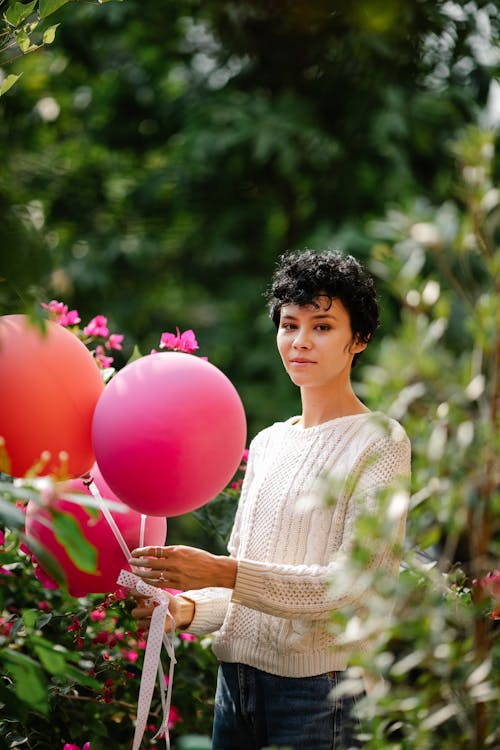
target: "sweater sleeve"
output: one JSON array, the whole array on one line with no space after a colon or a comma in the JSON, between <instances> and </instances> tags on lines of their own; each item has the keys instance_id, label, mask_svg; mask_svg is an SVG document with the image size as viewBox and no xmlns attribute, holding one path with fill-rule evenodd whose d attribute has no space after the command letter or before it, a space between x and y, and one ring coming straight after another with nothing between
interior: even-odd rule
<instances>
[{"instance_id":1,"label":"sweater sleeve","mask_svg":"<svg viewBox=\"0 0 500 750\"><path fill-rule=\"evenodd\" d=\"M206 635L214 632L220 628L224 620L233 590L220 587L208 587L208 588L185 591L181 594L195 603L195 616L186 631L194 635ZM256 445L255 438L249 448L247 464L240 499L228 545L229 556L237 557L239 544L240 514L239 509L248 492L248 488L253 478L254 472Z\"/></svg>"},{"instance_id":2,"label":"sweater sleeve","mask_svg":"<svg viewBox=\"0 0 500 750\"><path fill-rule=\"evenodd\" d=\"M382 568L394 572L398 567L398 557L395 548L403 542L408 502L408 483L410 472L410 444L405 432L396 441L391 435L384 435L373 442L360 457L345 483L346 511L341 545L326 565L291 565L239 559L237 575L232 601L274 616L307 620L326 619L332 610L351 605L359 605L369 587L372 572ZM376 539L375 547L371 543L362 569L352 563L351 555L354 544L359 543L357 528L360 517L373 514L378 528L381 513L387 513L388 522L381 525L385 535L383 539ZM388 503L383 501L389 489L393 500Z\"/></svg>"}]
</instances>

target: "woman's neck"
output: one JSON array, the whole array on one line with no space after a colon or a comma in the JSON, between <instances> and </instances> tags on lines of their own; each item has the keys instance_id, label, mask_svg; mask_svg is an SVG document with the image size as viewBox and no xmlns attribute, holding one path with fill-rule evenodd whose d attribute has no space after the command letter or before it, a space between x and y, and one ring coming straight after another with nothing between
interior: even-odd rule
<instances>
[{"instance_id":1,"label":"woman's neck","mask_svg":"<svg viewBox=\"0 0 500 750\"><path fill-rule=\"evenodd\" d=\"M301 390L302 410L301 423L304 428L312 427L339 417L341 417L368 412L370 411L357 397L350 386L341 393L336 393L333 397L331 393L326 394L319 391L303 388Z\"/></svg>"}]
</instances>

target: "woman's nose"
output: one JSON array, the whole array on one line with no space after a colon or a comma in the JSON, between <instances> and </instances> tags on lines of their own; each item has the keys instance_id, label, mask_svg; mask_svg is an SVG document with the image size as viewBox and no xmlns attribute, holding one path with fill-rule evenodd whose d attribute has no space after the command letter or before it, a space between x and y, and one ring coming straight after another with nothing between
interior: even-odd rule
<instances>
[{"instance_id":1,"label":"woman's nose","mask_svg":"<svg viewBox=\"0 0 500 750\"><path fill-rule=\"evenodd\" d=\"M309 336L306 330L302 329L297 329L294 339L293 343L294 347L303 349L304 348L310 348L310 341Z\"/></svg>"}]
</instances>

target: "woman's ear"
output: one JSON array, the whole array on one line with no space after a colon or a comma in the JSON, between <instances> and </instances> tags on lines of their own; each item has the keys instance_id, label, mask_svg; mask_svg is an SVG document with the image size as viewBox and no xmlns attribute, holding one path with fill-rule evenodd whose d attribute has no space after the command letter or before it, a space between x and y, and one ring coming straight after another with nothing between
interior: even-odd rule
<instances>
[{"instance_id":1,"label":"woman's ear","mask_svg":"<svg viewBox=\"0 0 500 750\"><path fill-rule=\"evenodd\" d=\"M349 349L350 353L354 355L359 353L365 350L369 342L363 341L360 339L359 335L354 335L351 345Z\"/></svg>"}]
</instances>

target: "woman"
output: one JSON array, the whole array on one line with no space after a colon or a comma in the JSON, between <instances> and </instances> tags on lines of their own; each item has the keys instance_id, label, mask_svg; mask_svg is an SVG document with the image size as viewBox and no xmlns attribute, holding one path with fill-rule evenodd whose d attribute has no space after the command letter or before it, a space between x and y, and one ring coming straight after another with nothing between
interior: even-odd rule
<instances>
[{"instance_id":1,"label":"woman","mask_svg":"<svg viewBox=\"0 0 500 750\"><path fill-rule=\"evenodd\" d=\"M380 493L402 479L407 485L410 472L410 443L400 424L368 410L354 393L350 378L352 365L367 346L378 325L378 307L372 278L352 256L307 251L282 255L268 298L271 316L277 328L277 345L287 374L300 389L302 413L262 430L251 442L245 479L226 558L185 546L160 547L160 557L152 560L156 547L133 550L131 563L147 582L184 591L169 601L176 626L198 636L217 631L213 649L220 663L214 721L213 750L254 750L270 746L320 750L358 747L351 714L352 697L330 698L348 665L353 645L347 646L327 626L332 609L362 606L369 591L348 560L355 539L356 521L362 513L382 513ZM403 541L406 511L401 513L390 539L383 540L367 557L366 568L396 575L400 564L396 551ZM152 610L138 606L133 615L146 628ZM356 648L365 649L369 644L358 642Z\"/></svg>"}]
</instances>

